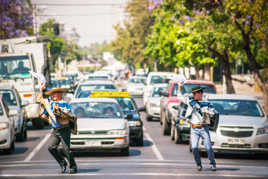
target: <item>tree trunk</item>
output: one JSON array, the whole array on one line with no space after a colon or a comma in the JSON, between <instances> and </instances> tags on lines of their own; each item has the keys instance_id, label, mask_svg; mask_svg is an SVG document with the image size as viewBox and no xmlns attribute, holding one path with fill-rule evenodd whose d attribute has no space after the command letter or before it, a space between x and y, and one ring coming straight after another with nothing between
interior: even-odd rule
<instances>
[{"instance_id":1,"label":"tree trunk","mask_svg":"<svg viewBox=\"0 0 268 179\"><path fill-rule=\"evenodd\" d=\"M217 57L219 61L219 63L221 63L222 68L222 72L225 78L226 92L227 94L231 94L235 93L235 90L233 86L231 72L229 60L228 50L225 49L223 52L224 53L220 53L214 49L210 47L207 48L212 52L213 56Z\"/></svg>"}]
</instances>

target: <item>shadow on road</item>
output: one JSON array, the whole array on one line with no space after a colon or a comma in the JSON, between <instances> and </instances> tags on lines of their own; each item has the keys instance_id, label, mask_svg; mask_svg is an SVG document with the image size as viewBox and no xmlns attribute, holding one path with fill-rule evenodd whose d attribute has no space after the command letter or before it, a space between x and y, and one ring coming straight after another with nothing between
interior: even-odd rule
<instances>
[{"instance_id":1,"label":"shadow on road","mask_svg":"<svg viewBox=\"0 0 268 179\"><path fill-rule=\"evenodd\" d=\"M239 168L229 168L231 167L227 168L229 167L222 168L218 168L217 166L217 171L237 171L241 169ZM211 169L209 168L204 168L203 171L211 171Z\"/></svg>"},{"instance_id":2,"label":"shadow on road","mask_svg":"<svg viewBox=\"0 0 268 179\"><path fill-rule=\"evenodd\" d=\"M146 140L144 140L144 146L142 147L149 147L153 145L154 144L150 141Z\"/></svg>"},{"instance_id":3,"label":"shadow on road","mask_svg":"<svg viewBox=\"0 0 268 179\"><path fill-rule=\"evenodd\" d=\"M238 153L234 154L224 153L217 153L215 154L216 158L229 159L235 159L250 160L248 159L257 160L268 160L268 155L264 154L254 154Z\"/></svg>"},{"instance_id":4,"label":"shadow on road","mask_svg":"<svg viewBox=\"0 0 268 179\"><path fill-rule=\"evenodd\" d=\"M74 151L75 158L76 157L119 157L117 156L124 157L137 156L141 155L141 151L139 150L134 149L130 149L129 152L129 156L122 156L122 154L118 151L117 150L111 151L82 151L76 152Z\"/></svg>"},{"instance_id":5,"label":"shadow on road","mask_svg":"<svg viewBox=\"0 0 268 179\"><path fill-rule=\"evenodd\" d=\"M101 169L96 169L90 168L86 169L88 168L78 168L78 173L93 173L101 171L99 170ZM90 165L89 163L89 167L92 167Z\"/></svg>"}]
</instances>

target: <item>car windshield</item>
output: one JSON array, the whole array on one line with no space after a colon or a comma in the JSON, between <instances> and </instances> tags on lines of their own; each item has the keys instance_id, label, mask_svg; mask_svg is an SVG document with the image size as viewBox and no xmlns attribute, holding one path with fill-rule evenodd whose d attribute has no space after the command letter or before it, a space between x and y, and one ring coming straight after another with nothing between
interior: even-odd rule
<instances>
[{"instance_id":1,"label":"car windshield","mask_svg":"<svg viewBox=\"0 0 268 179\"><path fill-rule=\"evenodd\" d=\"M8 105L13 106L17 105L17 101L13 91L11 90L0 90L0 95L2 95L2 97Z\"/></svg>"},{"instance_id":2,"label":"car windshield","mask_svg":"<svg viewBox=\"0 0 268 179\"><path fill-rule=\"evenodd\" d=\"M145 83L145 79L143 78L131 78L129 81L129 83L140 83L144 84Z\"/></svg>"},{"instance_id":3,"label":"car windshield","mask_svg":"<svg viewBox=\"0 0 268 179\"><path fill-rule=\"evenodd\" d=\"M167 83L168 81L166 80L170 79L166 76L163 76L155 75L151 77L150 85L151 84Z\"/></svg>"},{"instance_id":4,"label":"car windshield","mask_svg":"<svg viewBox=\"0 0 268 179\"><path fill-rule=\"evenodd\" d=\"M115 85L111 84L87 84L85 85L80 85L77 92L75 97L78 97L81 92L82 91L86 91L101 90L115 90L117 89Z\"/></svg>"},{"instance_id":5,"label":"car windshield","mask_svg":"<svg viewBox=\"0 0 268 179\"><path fill-rule=\"evenodd\" d=\"M160 97L160 93L159 95L160 91L164 91L168 88L166 87L154 87L152 94L152 97Z\"/></svg>"},{"instance_id":6,"label":"car windshield","mask_svg":"<svg viewBox=\"0 0 268 179\"><path fill-rule=\"evenodd\" d=\"M136 111L135 105L134 104L132 100L130 99L132 98L123 97L125 98L121 97L123 98L115 98L118 102L121 108L121 110L125 113L123 114L127 114L131 112Z\"/></svg>"},{"instance_id":7,"label":"car windshield","mask_svg":"<svg viewBox=\"0 0 268 179\"><path fill-rule=\"evenodd\" d=\"M0 57L0 79L6 79L25 78L31 78L30 71L31 67L30 66L30 62L28 56L9 56L7 57Z\"/></svg>"},{"instance_id":8,"label":"car windshield","mask_svg":"<svg viewBox=\"0 0 268 179\"><path fill-rule=\"evenodd\" d=\"M88 79L108 79L108 76L88 76Z\"/></svg>"},{"instance_id":9,"label":"car windshield","mask_svg":"<svg viewBox=\"0 0 268 179\"><path fill-rule=\"evenodd\" d=\"M192 88L199 86L202 88L203 88L203 92L205 93L216 94L216 91L213 85L205 84L184 84L181 89L181 93L183 94L187 93L191 93L192 92Z\"/></svg>"},{"instance_id":10,"label":"car windshield","mask_svg":"<svg viewBox=\"0 0 268 179\"><path fill-rule=\"evenodd\" d=\"M71 109L73 114L79 118L123 118L123 114L122 113L120 110L120 106L116 103L108 102L80 102L82 103L74 102L76 103L71 103Z\"/></svg>"},{"instance_id":11,"label":"car windshield","mask_svg":"<svg viewBox=\"0 0 268 179\"><path fill-rule=\"evenodd\" d=\"M218 114L229 115L233 115L250 116L263 117L264 115L264 114L258 102L254 100L241 100L223 99L211 99L209 100L213 105L213 107L220 113Z\"/></svg>"}]
</instances>

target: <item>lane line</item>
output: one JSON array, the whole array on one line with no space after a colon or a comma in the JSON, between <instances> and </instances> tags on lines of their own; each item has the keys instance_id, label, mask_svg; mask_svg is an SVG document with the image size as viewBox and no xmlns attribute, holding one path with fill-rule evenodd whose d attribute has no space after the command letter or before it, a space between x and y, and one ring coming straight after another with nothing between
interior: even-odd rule
<instances>
[{"instance_id":1,"label":"lane line","mask_svg":"<svg viewBox=\"0 0 268 179\"><path fill-rule=\"evenodd\" d=\"M145 135L148 140L152 142L152 149L156 156L158 160L163 161L164 159L158 148L157 149L156 145L154 141L149 134L149 133L146 132Z\"/></svg>"},{"instance_id":2,"label":"lane line","mask_svg":"<svg viewBox=\"0 0 268 179\"><path fill-rule=\"evenodd\" d=\"M46 135L43 139L34 149L25 159L24 162L28 162L31 161L31 160L39 151L47 141L49 139L50 135L50 133L46 134Z\"/></svg>"},{"instance_id":3,"label":"lane line","mask_svg":"<svg viewBox=\"0 0 268 179\"><path fill-rule=\"evenodd\" d=\"M173 176L178 177L182 176L201 177L229 177L236 178L240 177L247 178L264 178L268 176L254 175L250 175L244 174L246 175L232 174L220 174L216 172L212 172L214 173L206 173L208 174L200 173L156 173L86 173L66 174L1 174L0 176L5 177L47 177L66 176Z\"/></svg>"}]
</instances>

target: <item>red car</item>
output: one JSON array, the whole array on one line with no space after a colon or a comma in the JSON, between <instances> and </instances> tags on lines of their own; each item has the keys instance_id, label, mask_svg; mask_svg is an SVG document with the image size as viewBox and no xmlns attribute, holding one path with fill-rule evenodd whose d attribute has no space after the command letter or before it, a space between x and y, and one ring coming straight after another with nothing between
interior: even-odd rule
<instances>
[{"instance_id":1,"label":"red car","mask_svg":"<svg viewBox=\"0 0 268 179\"><path fill-rule=\"evenodd\" d=\"M197 87L195 86L200 86L204 89L204 93L207 93L216 94L216 86L213 82L209 81L199 80L187 80L183 82L179 82L177 81L171 80L168 86L168 90L164 92L160 92L162 97L160 101L160 123L162 126L162 131L163 135L170 135L171 131L172 116L177 116L177 110L174 109L173 106L178 106L180 97L185 94L187 93L191 93L192 88Z\"/></svg>"}]
</instances>

